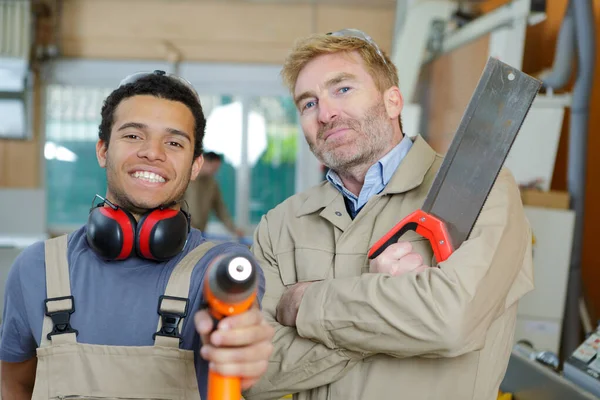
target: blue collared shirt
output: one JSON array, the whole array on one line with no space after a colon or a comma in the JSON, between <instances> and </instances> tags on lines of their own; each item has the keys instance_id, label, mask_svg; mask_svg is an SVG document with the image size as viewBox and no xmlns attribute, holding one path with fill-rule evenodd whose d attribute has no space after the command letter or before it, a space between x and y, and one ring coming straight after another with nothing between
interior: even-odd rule
<instances>
[{"instance_id":1,"label":"blue collared shirt","mask_svg":"<svg viewBox=\"0 0 600 400\"><path fill-rule=\"evenodd\" d=\"M369 168L366 174L364 182L358 197L345 188L338 174L331 170L326 173L326 179L343 194L350 215L353 219L371 197L379 193L383 190L402 161L412 146L413 142L409 137L405 135L401 142L376 163Z\"/></svg>"}]
</instances>

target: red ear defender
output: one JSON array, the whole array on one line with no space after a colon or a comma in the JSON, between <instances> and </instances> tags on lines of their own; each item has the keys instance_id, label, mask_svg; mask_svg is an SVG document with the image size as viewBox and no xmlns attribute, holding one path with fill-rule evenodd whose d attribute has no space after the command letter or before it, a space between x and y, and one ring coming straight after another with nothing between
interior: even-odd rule
<instances>
[{"instance_id":1,"label":"red ear defender","mask_svg":"<svg viewBox=\"0 0 600 400\"><path fill-rule=\"evenodd\" d=\"M140 218L137 228L136 237L136 249L139 256L144 258L161 261L167 260L181 252L186 243L190 227L189 215L184 210L175 210L167 208L161 208L150 211Z\"/></svg>"},{"instance_id":2,"label":"red ear defender","mask_svg":"<svg viewBox=\"0 0 600 400\"><path fill-rule=\"evenodd\" d=\"M91 208L86 229L86 233L88 244L100 257L110 260L123 260L135 254L145 259L160 261L165 261L173 257L183 250L191 229L189 213L183 210L174 210L166 207L162 207L149 211L143 215L137 223L132 214L98 195L94 197L102 200L101 204Z\"/></svg>"},{"instance_id":3,"label":"red ear defender","mask_svg":"<svg viewBox=\"0 0 600 400\"><path fill-rule=\"evenodd\" d=\"M112 260L122 260L127 258L132 254L134 247L134 239L136 228L136 222L133 216L125 210L110 204L109 208L102 204L91 209L88 219L86 234L88 243L101 258Z\"/></svg>"}]
</instances>

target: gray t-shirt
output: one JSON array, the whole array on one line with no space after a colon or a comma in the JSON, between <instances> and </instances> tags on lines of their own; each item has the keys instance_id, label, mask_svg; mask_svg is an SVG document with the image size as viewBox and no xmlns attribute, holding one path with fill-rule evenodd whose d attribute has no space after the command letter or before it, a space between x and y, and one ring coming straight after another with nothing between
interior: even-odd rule
<instances>
[{"instance_id":1,"label":"gray t-shirt","mask_svg":"<svg viewBox=\"0 0 600 400\"><path fill-rule=\"evenodd\" d=\"M104 261L87 245L85 226L68 236L68 257L71 288L76 310L71 316L71 326L78 331L77 341L81 343L122 346L152 346L154 342L152 336L156 331L159 317L157 310L159 297L164 294L167 282L174 267L187 253L205 241L200 231L192 229L183 253L166 262L154 262L135 257L121 261ZM23 251L16 259L9 273L5 290L5 305L0 333L0 359L9 362L22 362L36 356L36 348L40 345L46 295L44 243L39 241ZM211 248L195 267L191 277L189 315L184 321L182 334L183 338L182 348L194 351L198 383L202 398L206 398L208 364L199 356L200 340L193 323L193 315L202 303L202 281L209 262L216 255L240 249L254 260L248 248L237 243L223 243ZM265 283L263 272L255 261L260 276L258 295L261 301L264 293Z\"/></svg>"}]
</instances>

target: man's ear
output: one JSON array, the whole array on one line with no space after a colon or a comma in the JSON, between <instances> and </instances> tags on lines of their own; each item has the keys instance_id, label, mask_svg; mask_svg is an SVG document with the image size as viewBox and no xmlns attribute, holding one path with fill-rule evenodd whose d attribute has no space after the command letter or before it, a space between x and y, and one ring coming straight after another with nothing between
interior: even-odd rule
<instances>
[{"instance_id":1,"label":"man's ear","mask_svg":"<svg viewBox=\"0 0 600 400\"><path fill-rule=\"evenodd\" d=\"M106 167L106 162L108 146L108 143L101 139L100 138L97 142L96 147L96 153L99 165L102 169Z\"/></svg>"},{"instance_id":2,"label":"man's ear","mask_svg":"<svg viewBox=\"0 0 600 400\"><path fill-rule=\"evenodd\" d=\"M385 105L386 111L388 115L391 120L397 119L401 112L403 108L404 103L402 95L399 88L396 86L392 86L384 92L383 96Z\"/></svg>"},{"instance_id":3,"label":"man's ear","mask_svg":"<svg viewBox=\"0 0 600 400\"><path fill-rule=\"evenodd\" d=\"M192 171L190 179L195 180L199 173L202 166L204 162L204 159L202 155L196 157L193 162L192 165Z\"/></svg>"}]
</instances>

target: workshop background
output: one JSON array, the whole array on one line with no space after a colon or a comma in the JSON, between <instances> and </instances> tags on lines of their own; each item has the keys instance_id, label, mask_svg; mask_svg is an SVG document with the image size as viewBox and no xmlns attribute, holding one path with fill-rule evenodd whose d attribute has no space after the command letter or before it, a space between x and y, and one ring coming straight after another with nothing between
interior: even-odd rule
<instances>
[{"instance_id":1,"label":"workshop background","mask_svg":"<svg viewBox=\"0 0 600 400\"><path fill-rule=\"evenodd\" d=\"M600 233L600 149L600 87L599 36L600 0L465 0L0 0L0 295L12 261L27 244L72 230L85 223L95 193L104 193L104 171L98 167L94 147L102 102L124 77L134 72L161 69L183 76L198 89L207 118L206 149L222 153L226 159L218 177L229 211L251 241L252 231L264 213L288 197L323 180L322 168L308 149L298 123L296 108L278 76L282 62L296 38L315 32L327 32L349 27L364 30L392 57L400 72L400 87L405 97L404 124L407 135L422 134L438 152L445 153L488 58L493 56L545 82L505 163L517 177L535 237L534 248L536 289L520 303L514 353L502 388L516 399L591 398L584 390L600 395L600 360L576 358L583 341L599 351L600 337L594 335L600 316L600 264L596 252ZM213 218L206 233L218 240L228 240L226 229Z\"/></svg>"}]
</instances>

